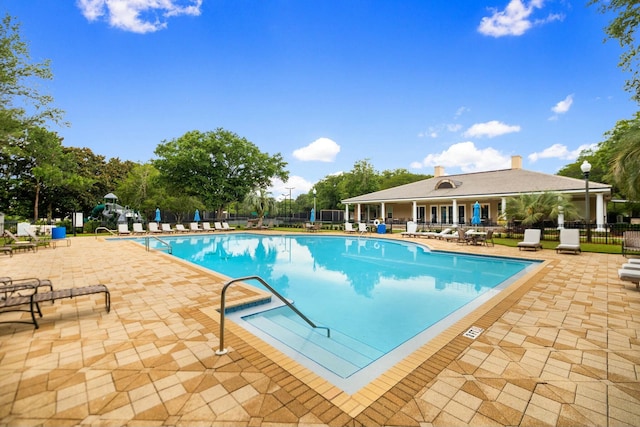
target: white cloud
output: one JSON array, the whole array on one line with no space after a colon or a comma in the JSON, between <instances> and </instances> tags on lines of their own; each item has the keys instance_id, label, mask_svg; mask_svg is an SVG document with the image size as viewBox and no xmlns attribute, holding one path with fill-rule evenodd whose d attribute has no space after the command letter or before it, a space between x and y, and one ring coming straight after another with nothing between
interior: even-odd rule
<instances>
[{"instance_id":1,"label":"white cloud","mask_svg":"<svg viewBox=\"0 0 640 427\"><path fill-rule=\"evenodd\" d=\"M570 151L564 144L554 144L551 146L546 148L542 151L533 153L528 155L528 159L533 163L540 159L545 159L550 158L573 161L577 159L580 153L584 150L593 149L597 148L597 144L585 144L580 146L576 149Z\"/></svg>"},{"instance_id":2,"label":"white cloud","mask_svg":"<svg viewBox=\"0 0 640 427\"><path fill-rule=\"evenodd\" d=\"M472 172L505 169L511 166L511 157L503 154L497 150L492 148L478 149L472 141L467 141L451 145L447 150L437 154L430 154L424 158L421 163L414 162L410 166L415 169L425 167L441 166L445 167L458 167L465 173Z\"/></svg>"},{"instance_id":3,"label":"white cloud","mask_svg":"<svg viewBox=\"0 0 640 427\"><path fill-rule=\"evenodd\" d=\"M303 161L310 161L333 162L336 156L340 151L340 146L332 140L328 138L319 138L303 148L297 149L293 152L293 156L297 159Z\"/></svg>"},{"instance_id":4,"label":"white cloud","mask_svg":"<svg viewBox=\"0 0 640 427\"><path fill-rule=\"evenodd\" d=\"M519 36L523 34L534 26L541 25L546 23L564 19L564 16L560 14L549 14L546 18L531 20L531 17L535 10L543 7L544 0L531 0L527 5L521 0L511 0L503 11L492 9L492 15L487 17L483 17L478 28L479 32L485 35L496 37L509 36Z\"/></svg>"},{"instance_id":5,"label":"white cloud","mask_svg":"<svg viewBox=\"0 0 640 427\"><path fill-rule=\"evenodd\" d=\"M489 122L473 124L464 134L465 137L486 137L491 138L502 135L515 132L518 132L522 129L517 125L508 125L498 121L494 120Z\"/></svg>"},{"instance_id":6,"label":"white cloud","mask_svg":"<svg viewBox=\"0 0 640 427\"><path fill-rule=\"evenodd\" d=\"M196 16L200 15L200 10L203 0L77 0L77 5L85 17L90 21L94 21L105 16L111 26L120 29L137 33L145 33L158 31L167 27L166 18L182 15L191 15Z\"/></svg>"},{"instance_id":7,"label":"white cloud","mask_svg":"<svg viewBox=\"0 0 640 427\"><path fill-rule=\"evenodd\" d=\"M573 94L567 96L564 100L560 101L551 109L554 113L559 114L563 114L567 112L568 112L572 105L573 101Z\"/></svg>"}]
</instances>

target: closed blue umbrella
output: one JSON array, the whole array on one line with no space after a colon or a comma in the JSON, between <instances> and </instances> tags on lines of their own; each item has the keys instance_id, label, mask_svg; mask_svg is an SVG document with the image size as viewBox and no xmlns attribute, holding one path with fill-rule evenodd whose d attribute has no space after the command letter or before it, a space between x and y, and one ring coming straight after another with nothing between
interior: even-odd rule
<instances>
[{"instance_id":1,"label":"closed blue umbrella","mask_svg":"<svg viewBox=\"0 0 640 427\"><path fill-rule=\"evenodd\" d=\"M194 221L197 222L201 221L200 214L198 209L196 209L194 216Z\"/></svg>"},{"instance_id":2,"label":"closed blue umbrella","mask_svg":"<svg viewBox=\"0 0 640 427\"><path fill-rule=\"evenodd\" d=\"M478 225L481 223L480 214L480 205L477 201L473 206L473 211L472 222L471 220L472 225Z\"/></svg>"},{"instance_id":3,"label":"closed blue umbrella","mask_svg":"<svg viewBox=\"0 0 640 427\"><path fill-rule=\"evenodd\" d=\"M310 216L310 220L313 224L315 221L315 209L312 208L311 211Z\"/></svg>"},{"instance_id":4,"label":"closed blue umbrella","mask_svg":"<svg viewBox=\"0 0 640 427\"><path fill-rule=\"evenodd\" d=\"M161 222L161 212L159 208L157 208L155 212L155 222Z\"/></svg>"}]
</instances>

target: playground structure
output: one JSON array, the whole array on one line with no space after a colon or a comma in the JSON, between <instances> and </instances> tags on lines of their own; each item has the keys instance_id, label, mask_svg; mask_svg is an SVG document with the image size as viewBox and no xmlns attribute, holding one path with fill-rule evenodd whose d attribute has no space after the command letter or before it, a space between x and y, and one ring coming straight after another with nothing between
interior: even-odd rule
<instances>
[{"instance_id":1,"label":"playground structure","mask_svg":"<svg viewBox=\"0 0 640 427\"><path fill-rule=\"evenodd\" d=\"M110 193L104 196L104 203L96 206L92 211L91 218L104 221L115 224L126 223L130 221L139 222L141 215L131 208L117 204L118 197L114 193Z\"/></svg>"}]
</instances>

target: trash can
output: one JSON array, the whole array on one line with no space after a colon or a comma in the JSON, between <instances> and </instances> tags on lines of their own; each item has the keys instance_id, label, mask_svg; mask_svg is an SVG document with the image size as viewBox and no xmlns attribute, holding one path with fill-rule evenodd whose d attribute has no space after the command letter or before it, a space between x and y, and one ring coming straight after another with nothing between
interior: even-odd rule
<instances>
[{"instance_id":1,"label":"trash can","mask_svg":"<svg viewBox=\"0 0 640 427\"><path fill-rule=\"evenodd\" d=\"M52 230L52 239L62 239L66 238L66 228L64 227L53 227Z\"/></svg>"},{"instance_id":2,"label":"trash can","mask_svg":"<svg viewBox=\"0 0 640 427\"><path fill-rule=\"evenodd\" d=\"M385 234L386 232L386 225L384 224L379 224L377 227L377 233L380 234Z\"/></svg>"}]
</instances>

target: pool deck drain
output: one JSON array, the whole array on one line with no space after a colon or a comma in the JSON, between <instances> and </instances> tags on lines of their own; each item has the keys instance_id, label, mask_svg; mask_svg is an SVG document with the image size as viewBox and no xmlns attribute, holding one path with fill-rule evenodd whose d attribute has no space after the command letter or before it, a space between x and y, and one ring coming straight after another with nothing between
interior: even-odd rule
<instances>
[{"instance_id":1,"label":"pool deck drain","mask_svg":"<svg viewBox=\"0 0 640 427\"><path fill-rule=\"evenodd\" d=\"M542 267L509 288L503 298L490 301L353 395L348 395L235 325L230 325L227 338L231 352L217 357L219 322L203 312L219 307L220 291L226 278L126 241L110 242L85 237L72 239L72 245L0 258L3 275L18 277L49 277L55 285L67 287L106 283L112 294L112 312L105 314L100 297L64 301L42 307L44 316L37 331L28 325L0 324L0 424L207 425L271 426L290 425L640 425L640 337L640 292L617 279L617 268L625 261L621 255L590 254L573 255L544 251L520 253L513 247L466 247L435 240L421 241L437 249L547 260ZM232 301L251 300L251 290L237 287L228 296ZM474 325L485 330L475 340L461 335ZM2 314L2 320L21 314Z\"/></svg>"}]
</instances>

